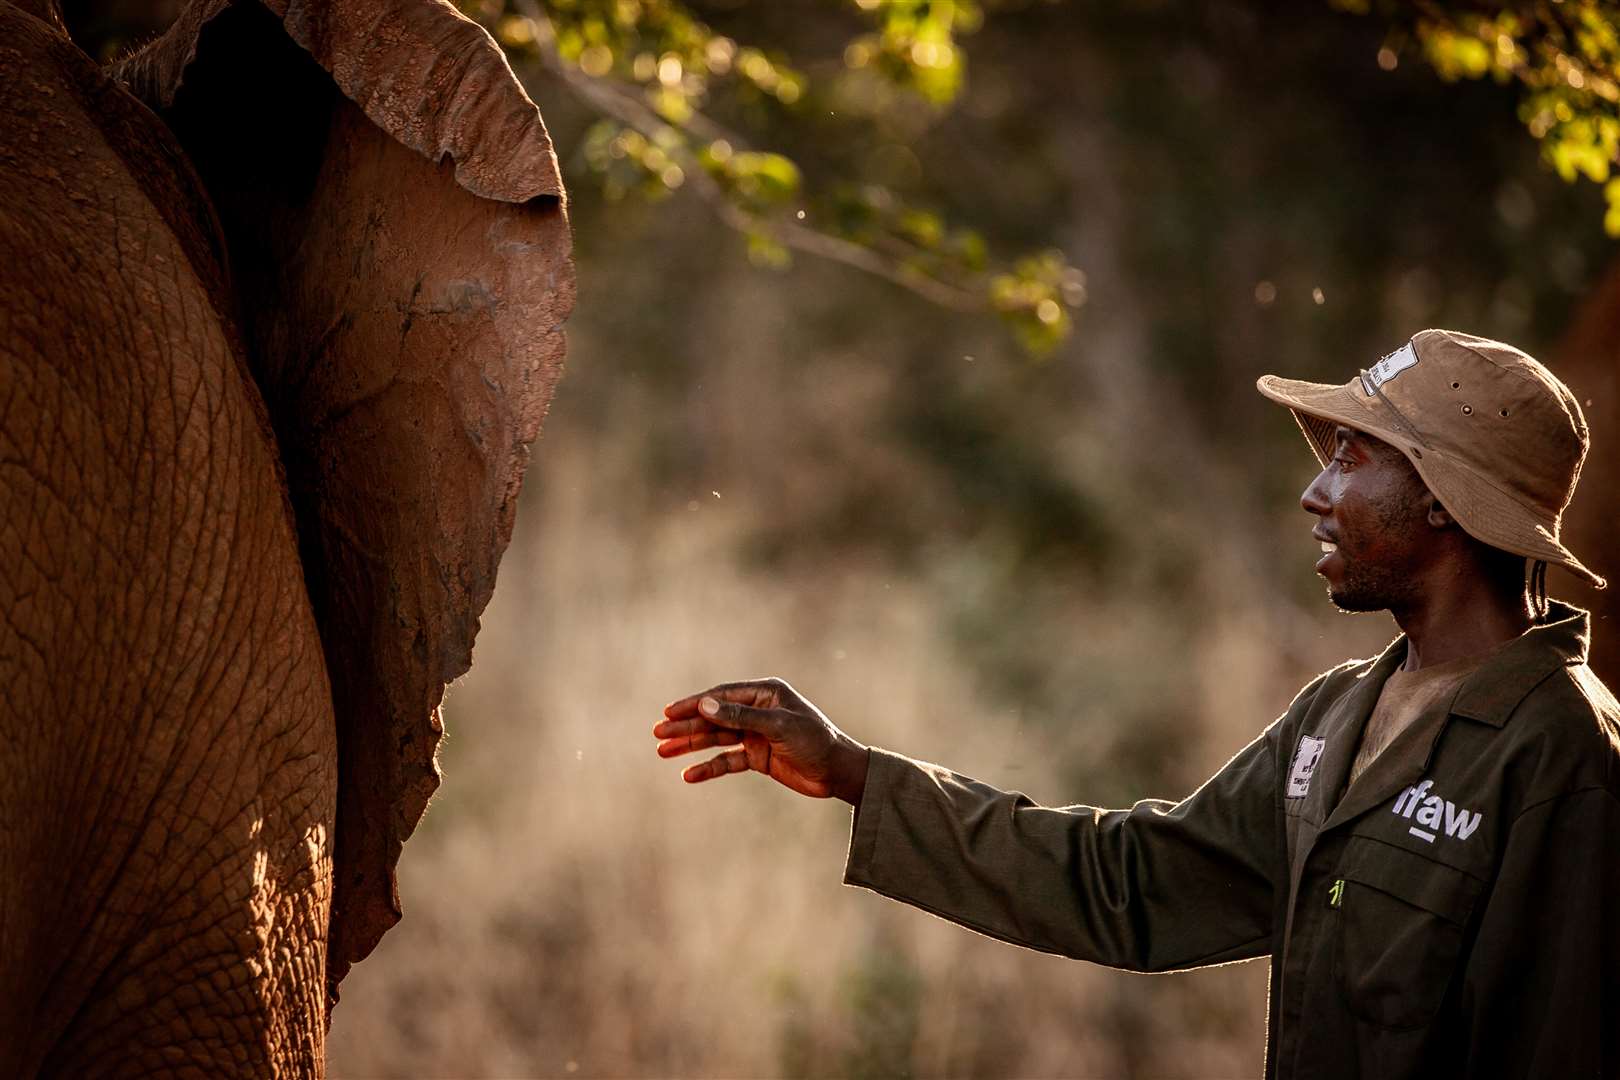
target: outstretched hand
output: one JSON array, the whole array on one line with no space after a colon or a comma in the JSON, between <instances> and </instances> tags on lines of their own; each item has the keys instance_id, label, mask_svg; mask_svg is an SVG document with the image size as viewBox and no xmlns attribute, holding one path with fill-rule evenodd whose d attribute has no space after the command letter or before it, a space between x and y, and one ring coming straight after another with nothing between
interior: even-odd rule
<instances>
[{"instance_id":1,"label":"outstretched hand","mask_svg":"<svg viewBox=\"0 0 1620 1080\"><path fill-rule=\"evenodd\" d=\"M760 772L799 793L816 798L838 797L857 806L864 790L869 750L838 729L823 713L780 678L723 684L666 705L663 720L653 727L660 757L668 758L717 746L735 747L685 769L682 777L691 784L749 770Z\"/></svg>"}]
</instances>

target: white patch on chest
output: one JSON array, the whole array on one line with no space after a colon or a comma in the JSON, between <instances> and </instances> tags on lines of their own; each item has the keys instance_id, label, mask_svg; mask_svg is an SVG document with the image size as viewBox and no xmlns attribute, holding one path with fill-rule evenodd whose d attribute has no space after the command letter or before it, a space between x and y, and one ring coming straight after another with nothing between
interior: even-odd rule
<instances>
[{"instance_id":1,"label":"white patch on chest","mask_svg":"<svg viewBox=\"0 0 1620 1080\"><path fill-rule=\"evenodd\" d=\"M1292 761L1287 780L1286 797L1291 799L1304 797L1308 792L1311 779L1325 746L1325 739L1309 735L1302 735Z\"/></svg>"}]
</instances>

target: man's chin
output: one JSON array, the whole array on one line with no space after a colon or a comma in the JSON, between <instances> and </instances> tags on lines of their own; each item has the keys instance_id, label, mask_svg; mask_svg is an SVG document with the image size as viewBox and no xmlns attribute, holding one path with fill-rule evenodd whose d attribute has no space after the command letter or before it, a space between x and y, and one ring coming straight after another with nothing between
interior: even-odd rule
<instances>
[{"instance_id":1,"label":"man's chin","mask_svg":"<svg viewBox=\"0 0 1620 1080\"><path fill-rule=\"evenodd\" d=\"M1388 607L1388 604L1374 598L1329 586L1328 595L1331 603L1343 613L1363 613L1381 611Z\"/></svg>"}]
</instances>

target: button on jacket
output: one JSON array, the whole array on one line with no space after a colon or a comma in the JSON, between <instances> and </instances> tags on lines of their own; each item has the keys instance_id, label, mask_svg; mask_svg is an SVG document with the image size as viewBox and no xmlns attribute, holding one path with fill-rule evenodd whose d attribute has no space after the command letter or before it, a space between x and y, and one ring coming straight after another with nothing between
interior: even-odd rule
<instances>
[{"instance_id":1,"label":"button on jacket","mask_svg":"<svg viewBox=\"0 0 1620 1080\"><path fill-rule=\"evenodd\" d=\"M1404 636L1371 661L1352 661L1313 680L1280 718L1180 804L1146 800L1127 810L1047 806L939 768L874 749L863 799L857 811L845 879L1015 944L1129 970L1162 971L1271 956L1267 1077L1616 1076L1620 1068L1620 706L1587 666L1588 615L1556 601L1545 620L1496 652L1445 701L1404 729L1347 791L1344 786L1365 723L1386 678L1407 656Z\"/></svg>"}]
</instances>

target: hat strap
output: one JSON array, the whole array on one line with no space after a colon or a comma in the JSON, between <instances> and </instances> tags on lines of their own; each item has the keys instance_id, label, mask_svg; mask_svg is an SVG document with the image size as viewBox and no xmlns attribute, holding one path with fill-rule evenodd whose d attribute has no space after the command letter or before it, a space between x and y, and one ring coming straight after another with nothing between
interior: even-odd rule
<instances>
[{"instance_id":1,"label":"hat strap","mask_svg":"<svg viewBox=\"0 0 1620 1080\"><path fill-rule=\"evenodd\" d=\"M1547 561L1538 559L1534 561L1530 573L1529 586L1530 598L1537 623L1543 622L1547 617L1549 606L1546 588Z\"/></svg>"},{"instance_id":2,"label":"hat strap","mask_svg":"<svg viewBox=\"0 0 1620 1080\"><path fill-rule=\"evenodd\" d=\"M1424 449L1428 449L1428 443L1417 429L1391 401L1383 392L1380 385L1370 379L1370 373L1364 368L1360 373L1363 386L1371 391L1389 410L1403 432Z\"/></svg>"}]
</instances>

